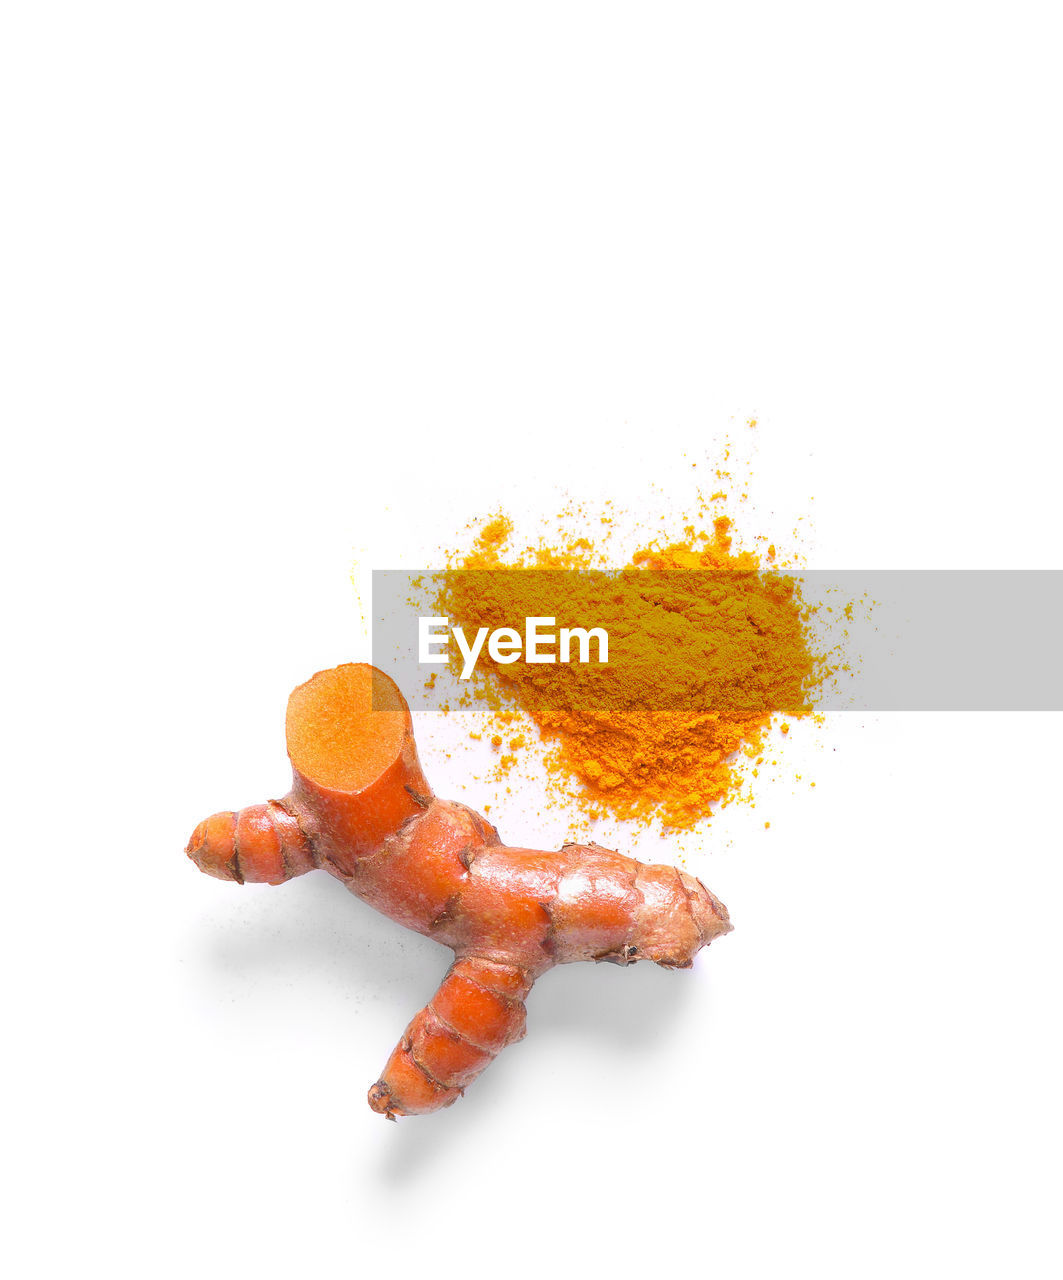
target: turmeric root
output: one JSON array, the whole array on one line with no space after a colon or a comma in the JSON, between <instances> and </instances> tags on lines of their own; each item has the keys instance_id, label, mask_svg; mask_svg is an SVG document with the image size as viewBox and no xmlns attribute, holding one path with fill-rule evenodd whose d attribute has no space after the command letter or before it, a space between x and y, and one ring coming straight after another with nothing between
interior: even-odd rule
<instances>
[{"instance_id":1,"label":"turmeric root","mask_svg":"<svg viewBox=\"0 0 1063 1280\"><path fill-rule=\"evenodd\" d=\"M369 1095L370 1107L388 1118L429 1113L452 1104L504 1047L524 1036L526 997L536 978L556 964L587 960L628 964L644 958L668 968L689 968L697 951L731 928L727 911L700 881L671 866L644 864L596 845L568 844L556 853L504 846L492 824L462 804L435 799L419 765L408 706L392 680L370 665L349 664L319 673L291 694L285 724L294 785L285 799L213 816L198 825L185 851L202 871L224 880L278 884L315 868L327 870L365 901L392 919L453 949L456 958L432 1000L411 1021Z\"/></svg>"}]
</instances>

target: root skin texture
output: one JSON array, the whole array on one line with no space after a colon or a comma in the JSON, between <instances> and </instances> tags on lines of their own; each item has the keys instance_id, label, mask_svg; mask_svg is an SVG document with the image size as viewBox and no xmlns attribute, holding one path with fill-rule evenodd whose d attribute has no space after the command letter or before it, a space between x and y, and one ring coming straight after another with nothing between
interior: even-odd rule
<instances>
[{"instance_id":1,"label":"root skin texture","mask_svg":"<svg viewBox=\"0 0 1063 1280\"><path fill-rule=\"evenodd\" d=\"M290 695L286 737L295 781L285 799L214 815L198 825L187 847L188 856L207 874L231 881L278 884L317 867L328 871L382 914L453 949L456 959L431 1001L410 1023L369 1094L370 1107L389 1118L433 1112L454 1102L498 1053L525 1034L525 998L536 978L556 964L590 960L628 964L644 958L668 968L689 968L697 951L731 928L727 911L699 880L671 866L645 864L596 845L570 844L554 853L503 845L494 827L466 806L434 798L420 768L407 704L391 679L367 664L347 664L318 674Z\"/></svg>"}]
</instances>

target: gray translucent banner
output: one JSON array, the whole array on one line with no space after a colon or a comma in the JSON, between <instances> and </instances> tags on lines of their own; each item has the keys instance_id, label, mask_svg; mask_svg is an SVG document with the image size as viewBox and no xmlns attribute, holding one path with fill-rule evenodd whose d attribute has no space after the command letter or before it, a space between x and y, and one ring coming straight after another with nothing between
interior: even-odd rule
<instances>
[{"instance_id":1,"label":"gray translucent banner","mask_svg":"<svg viewBox=\"0 0 1063 1280\"><path fill-rule=\"evenodd\" d=\"M892 570L794 573L794 600L802 607L812 653L824 655L831 674L808 694L816 710L899 711L1062 711L1063 571L1020 570L984 571ZM415 711L453 706L470 687L448 666L421 662L419 618L438 617L433 570L373 572L372 661L395 680ZM662 666L660 683L642 677L639 686L640 705L663 705L672 710L711 711L725 694L731 707L737 697L751 713L760 710L758 680L746 671L731 687L716 666L712 616L701 634L688 628L683 643L700 658L703 643L706 680L687 689L682 706L676 706L674 685ZM609 633L609 672L596 662L597 646L591 642L586 665L573 661L565 674L573 705L592 707L606 679L617 679L624 670L626 640L621 626ZM542 616L554 616L559 626L600 626L591 610L586 617L567 619L556 609L565 585L559 579L576 571L498 570L494 573L533 575L535 591L519 598L543 598ZM754 578L758 589L789 580L782 574L725 575L705 571L671 572L671 579L696 579L702 601L711 580L718 579L723 599L740 578ZM659 663L667 665L677 632L667 630L668 610L662 606ZM588 599L615 586L615 573L582 574L593 579ZM525 618L498 615L492 623L525 632ZM650 572L646 578L647 593L661 587L665 574ZM483 577L484 595L493 597L490 579ZM684 584L672 582L667 597ZM651 633L658 610L649 613Z\"/></svg>"}]
</instances>

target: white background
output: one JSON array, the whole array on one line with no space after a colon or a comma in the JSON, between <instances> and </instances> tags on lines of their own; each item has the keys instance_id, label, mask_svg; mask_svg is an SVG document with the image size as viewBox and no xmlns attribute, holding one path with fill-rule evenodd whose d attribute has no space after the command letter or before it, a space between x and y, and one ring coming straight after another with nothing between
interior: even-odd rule
<instances>
[{"instance_id":1,"label":"white background","mask_svg":"<svg viewBox=\"0 0 1063 1280\"><path fill-rule=\"evenodd\" d=\"M14 3L0 21L5 627L4 1157L7 1273L18 1276L569 1275L1059 1275L1059 718L1051 715L835 716L794 731L781 778L749 809L728 809L685 850L688 865L728 903L738 927L688 974L577 965L548 974L530 999L530 1029L450 1111L390 1126L368 1110L364 1096L407 1020L437 985L446 953L375 915L322 874L280 888L227 886L198 875L181 851L196 820L285 791L283 712L288 690L318 668L368 653L351 571L432 564L468 521L500 505L531 517L568 491L592 503L614 497L648 517L683 500L691 468L758 417L753 489L739 532L768 534L818 568L1058 567L1061 240L1059 18L1054 4L628 4ZM489 803L506 836L554 847L565 817L484 793L438 747L457 726L426 730L425 766L438 792ZM645 858L672 857L668 843L628 832L625 847Z\"/></svg>"}]
</instances>

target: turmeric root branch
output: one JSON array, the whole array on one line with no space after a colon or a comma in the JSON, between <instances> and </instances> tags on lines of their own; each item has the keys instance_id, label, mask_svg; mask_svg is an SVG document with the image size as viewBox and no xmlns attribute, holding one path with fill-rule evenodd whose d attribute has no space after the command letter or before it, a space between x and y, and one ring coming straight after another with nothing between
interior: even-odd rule
<instances>
[{"instance_id":1,"label":"turmeric root branch","mask_svg":"<svg viewBox=\"0 0 1063 1280\"><path fill-rule=\"evenodd\" d=\"M394 920L451 948L457 957L436 993L410 1023L369 1095L370 1107L389 1118L431 1112L452 1104L504 1047L525 1035L525 998L536 978L556 964L590 959L628 964L644 958L668 968L689 968L697 951L731 928L727 911L700 881L671 866L644 864L599 846L569 844L556 853L504 846L493 826L466 806L434 798L419 765L408 707L392 681L369 665L349 664L318 674L291 695L286 736L295 781L287 798L233 813L218 813L198 825L186 850L201 870L224 880L278 884L317 867L342 879L352 892Z\"/></svg>"}]
</instances>

